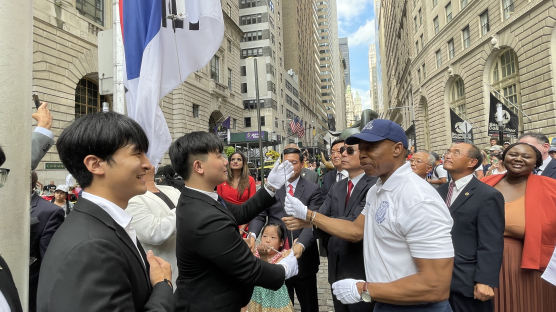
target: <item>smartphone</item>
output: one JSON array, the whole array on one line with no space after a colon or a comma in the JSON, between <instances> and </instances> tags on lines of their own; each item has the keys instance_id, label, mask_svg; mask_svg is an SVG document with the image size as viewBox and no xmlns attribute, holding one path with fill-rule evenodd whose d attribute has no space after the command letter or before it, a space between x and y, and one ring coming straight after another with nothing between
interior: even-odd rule
<instances>
[{"instance_id":1,"label":"smartphone","mask_svg":"<svg viewBox=\"0 0 556 312\"><path fill-rule=\"evenodd\" d=\"M40 106L41 105L38 95L34 94L33 95L33 100L36 108L37 110Z\"/></svg>"}]
</instances>

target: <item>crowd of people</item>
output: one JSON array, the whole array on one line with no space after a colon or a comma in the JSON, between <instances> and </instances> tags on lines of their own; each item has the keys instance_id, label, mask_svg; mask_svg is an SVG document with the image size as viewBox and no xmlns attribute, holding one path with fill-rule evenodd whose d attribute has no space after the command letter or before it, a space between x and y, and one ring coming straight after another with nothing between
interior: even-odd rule
<instances>
[{"instance_id":1,"label":"crowd of people","mask_svg":"<svg viewBox=\"0 0 556 312\"><path fill-rule=\"evenodd\" d=\"M295 144L285 146L262 187L250 176L245 155L238 150L226 157L221 140L207 132L191 132L175 140L169 148L170 165L154 167L145 156L150 144L140 126L128 117L110 112L85 115L71 123L55 142L61 161L76 181L77 187L65 184L40 187L36 172L31 172L29 311L292 311L296 297L302 312L319 311L317 280L321 254L328 258L328 277L335 311L552 311L556 305L556 287L541 277L553 255L556 242L556 166L555 151L542 133L524 133L515 143L491 141L489 147L481 149L470 143L454 143L441 153L410 149L403 129L392 121L375 119L347 138L335 140L330 147L330 168L326 171ZM44 103L33 116L38 121L32 137L32 166L33 170L54 142L49 111ZM0 311L23 311L7 264L0 255ZM10 171L1 167L2 183ZM0 166L6 157L0 148Z\"/></svg>"}]
</instances>

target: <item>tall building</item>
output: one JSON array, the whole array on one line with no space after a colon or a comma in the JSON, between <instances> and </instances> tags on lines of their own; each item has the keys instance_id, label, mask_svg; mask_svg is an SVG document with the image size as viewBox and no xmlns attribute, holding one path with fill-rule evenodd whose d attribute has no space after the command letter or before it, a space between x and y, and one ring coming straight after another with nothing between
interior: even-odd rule
<instances>
[{"instance_id":1,"label":"tall building","mask_svg":"<svg viewBox=\"0 0 556 312\"><path fill-rule=\"evenodd\" d=\"M347 127L351 127L358 119L358 117L355 113L354 100L350 85L349 84L346 88L345 94L346 112L346 125Z\"/></svg>"},{"instance_id":2,"label":"tall building","mask_svg":"<svg viewBox=\"0 0 556 312\"><path fill-rule=\"evenodd\" d=\"M349 38L345 37L343 38L339 38L339 47L341 55L342 55L345 67L344 70L344 79L346 87L351 85L350 76L350 65L349 48L348 39ZM347 103L346 106L347 108Z\"/></svg>"},{"instance_id":3,"label":"tall building","mask_svg":"<svg viewBox=\"0 0 556 312\"><path fill-rule=\"evenodd\" d=\"M354 117L354 121L357 121L361 119L362 107L362 100L360 95L358 91L356 91L354 98L353 112L352 113Z\"/></svg>"},{"instance_id":4,"label":"tall building","mask_svg":"<svg viewBox=\"0 0 556 312\"><path fill-rule=\"evenodd\" d=\"M79 116L101 110L103 101L112 104L112 96L99 94L98 32L112 28L112 0L102 1L100 6L91 0L59 1L35 0L33 6L33 92L39 95L40 99L49 103L53 118L52 130L57 138L65 127ZM168 124L172 138L176 138L188 132L196 130L210 131L225 118L231 117L231 132L243 131L244 125L242 96L240 90L240 37L238 0L222 0L222 4L225 26L225 32L222 44L212 62L200 70L190 75L186 81L165 97L160 103ZM64 183L67 172L59 160L56 150L52 148L37 168L40 181L53 180L57 183Z\"/></svg>"},{"instance_id":5,"label":"tall building","mask_svg":"<svg viewBox=\"0 0 556 312\"><path fill-rule=\"evenodd\" d=\"M281 1L240 0L239 3L240 27L243 33L240 45L241 51L240 71L241 75L241 88L244 112L244 126L246 131L258 131L256 89L255 77L258 77L258 85L259 101L261 109L260 116L261 129L276 137L271 139L279 143L286 135L284 103L286 103L284 94L283 45ZM255 58L256 58L258 76L255 71Z\"/></svg>"},{"instance_id":6,"label":"tall building","mask_svg":"<svg viewBox=\"0 0 556 312\"><path fill-rule=\"evenodd\" d=\"M556 44L556 30L553 17L546 13L556 11L555 3L548 1L509 0L495 1L451 1L447 0L427 1L420 0L396 3L382 0L380 14L380 28L386 39L381 45L385 106L401 108L390 112L389 117L407 126L414 121L419 147L442 151L456 138L452 136L451 112L470 124L474 144L486 145L489 138L488 129L495 125L489 124L489 115L491 111L490 94L494 94L503 104L505 110L513 112L517 116L519 133L526 131L539 131L550 136L556 134L556 94L556 81L554 75ZM405 106L410 106L415 114L406 114L400 119L397 111L406 111ZM398 49L392 49L392 43L401 41L409 43ZM401 86L407 86L406 81L411 84L401 90L411 90L411 95L404 93L397 97Z\"/></svg>"},{"instance_id":7,"label":"tall building","mask_svg":"<svg viewBox=\"0 0 556 312\"><path fill-rule=\"evenodd\" d=\"M344 68L341 63L342 58L339 45L336 4L335 0L327 1L315 1L316 7L318 34L319 64L320 72L320 79L321 99L323 108L327 110L328 120L334 120L335 128L341 130L345 128L346 122L346 117L344 97L344 87L343 80Z\"/></svg>"},{"instance_id":8,"label":"tall building","mask_svg":"<svg viewBox=\"0 0 556 312\"><path fill-rule=\"evenodd\" d=\"M370 87L370 96L371 108L377 112L378 112L382 109L379 107L378 90L378 80L377 69L376 46L372 42L369 46L369 55L368 59L369 65Z\"/></svg>"},{"instance_id":9,"label":"tall building","mask_svg":"<svg viewBox=\"0 0 556 312\"><path fill-rule=\"evenodd\" d=\"M283 15L284 46L289 48L284 49L284 67L286 71L292 70L298 77L300 105L315 114L311 122L315 126L314 130L316 134L315 142L320 145L325 144L323 140L328 130L328 125L327 112L322 105L321 96L319 70L319 56L317 35L317 30L316 7L314 1L283 1L282 5Z\"/></svg>"}]
</instances>

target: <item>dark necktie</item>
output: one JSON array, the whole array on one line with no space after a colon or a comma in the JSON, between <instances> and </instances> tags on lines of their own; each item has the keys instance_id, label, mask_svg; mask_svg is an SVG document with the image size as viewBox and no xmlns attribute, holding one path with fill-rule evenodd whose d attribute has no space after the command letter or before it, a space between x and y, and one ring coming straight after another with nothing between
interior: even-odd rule
<instances>
[{"instance_id":1,"label":"dark necktie","mask_svg":"<svg viewBox=\"0 0 556 312\"><path fill-rule=\"evenodd\" d=\"M451 202L454 186L455 188L455 182L453 181L452 180L449 184L448 192L446 198L446 204L449 208L451 206Z\"/></svg>"},{"instance_id":2,"label":"dark necktie","mask_svg":"<svg viewBox=\"0 0 556 312\"><path fill-rule=\"evenodd\" d=\"M221 203L224 208L227 208L226 202L221 198L223 197L218 196L218 202Z\"/></svg>"},{"instance_id":3,"label":"dark necktie","mask_svg":"<svg viewBox=\"0 0 556 312\"><path fill-rule=\"evenodd\" d=\"M345 202L345 207L347 208L348 203L351 193L352 190L354 185L353 184L351 180L349 180L348 183L348 188L346 197Z\"/></svg>"},{"instance_id":4,"label":"dark necktie","mask_svg":"<svg viewBox=\"0 0 556 312\"><path fill-rule=\"evenodd\" d=\"M343 179L343 176L341 172L339 172L337 173L336 182L337 182Z\"/></svg>"}]
</instances>

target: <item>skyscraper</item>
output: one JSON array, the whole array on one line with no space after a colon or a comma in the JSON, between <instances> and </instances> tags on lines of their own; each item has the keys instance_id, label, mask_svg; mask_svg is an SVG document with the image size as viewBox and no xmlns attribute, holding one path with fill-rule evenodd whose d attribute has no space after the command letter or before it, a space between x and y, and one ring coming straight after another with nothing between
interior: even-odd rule
<instances>
[{"instance_id":1,"label":"skyscraper","mask_svg":"<svg viewBox=\"0 0 556 312\"><path fill-rule=\"evenodd\" d=\"M374 43L369 44L369 51L368 58L369 64L370 86L370 104L372 109L378 112L380 111L378 96L378 84L377 67L376 48Z\"/></svg>"},{"instance_id":2,"label":"skyscraper","mask_svg":"<svg viewBox=\"0 0 556 312\"><path fill-rule=\"evenodd\" d=\"M351 85L350 78L350 61L349 50L348 39L349 38L345 37L343 38L339 38L339 48L345 64L344 75L344 79L346 87ZM346 91L347 93L347 88ZM347 108L347 103L346 106Z\"/></svg>"}]
</instances>

